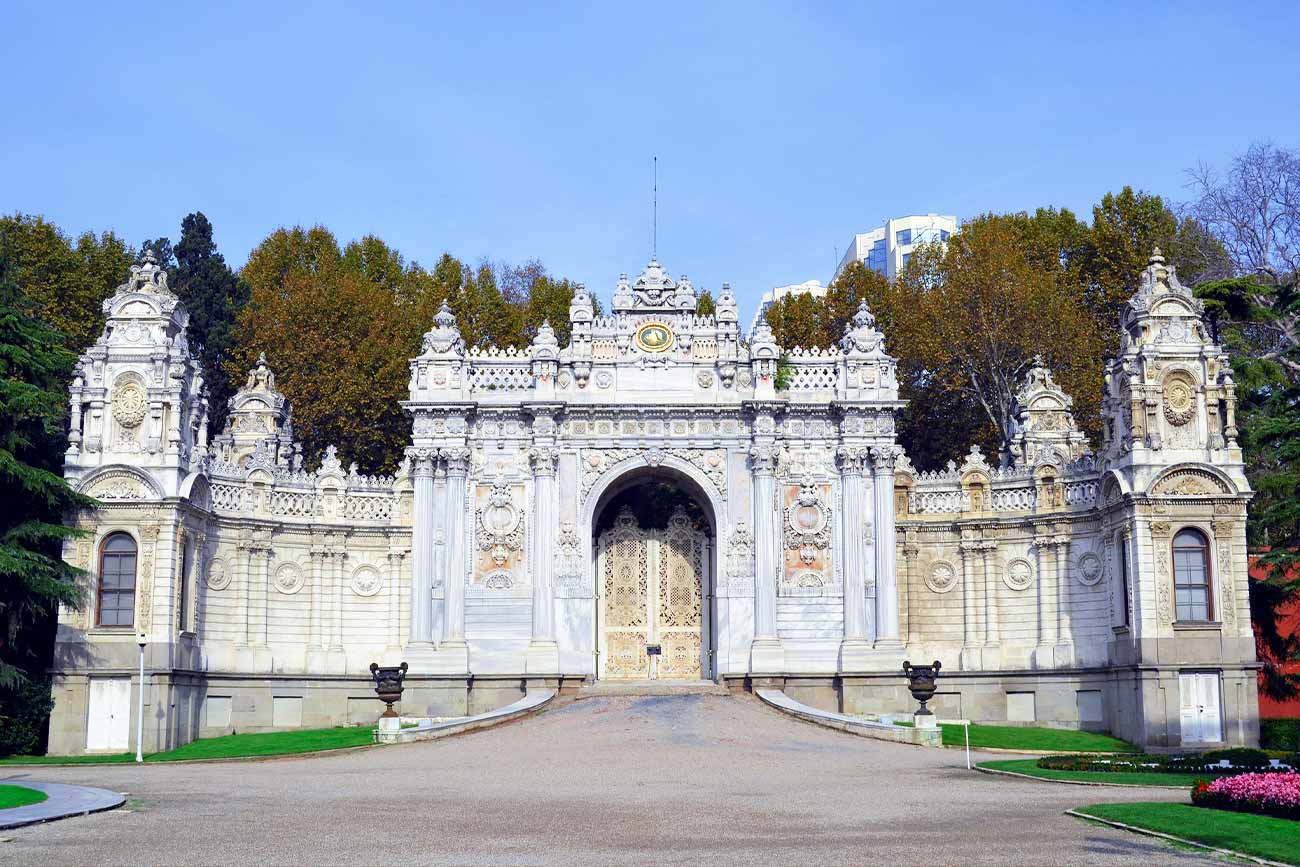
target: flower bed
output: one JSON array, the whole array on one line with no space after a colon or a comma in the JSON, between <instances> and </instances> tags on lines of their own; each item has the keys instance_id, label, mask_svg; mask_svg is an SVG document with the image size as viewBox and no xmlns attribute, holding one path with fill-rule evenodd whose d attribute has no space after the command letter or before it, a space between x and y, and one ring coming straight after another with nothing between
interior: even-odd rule
<instances>
[{"instance_id":1,"label":"flower bed","mask_svg":"<svg viewBox=\"0 0 1300 867\"><path fill-rule=\"evenodd\" d=\"M1285 819L1300 820L1300 772L1280 773L1248 773L1225 777L1209 782L1198 782L1192 792L1192 802L1198 806L1270 816Z\"/></svg>"},{"instance_id":2,"label":"flower bed","mask_svg":"<svg viewBox=\"0 0 1300 867\"><path fill-rule=\"evenodd\" d=\"M1237 748L1190 755L1157 755L1143 754L1110 756L1088 755L1059 755L1043 757L1036 764L1041 769L1064 771L1185 774L1189 773L1230 774L1246 770L1264 773L1287 773L1300 767L1300 756L1282 753L1269 754L1261 750Z\"/></svg>"}]
</instances>

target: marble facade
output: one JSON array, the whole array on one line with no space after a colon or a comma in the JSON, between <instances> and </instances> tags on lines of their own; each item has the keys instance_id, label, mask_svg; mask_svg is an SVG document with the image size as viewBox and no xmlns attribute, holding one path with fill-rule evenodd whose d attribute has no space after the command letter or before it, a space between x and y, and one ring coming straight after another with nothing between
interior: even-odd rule
<instances>
[{"instance_id":1,"label":"marble facade","mask_svg":"<svg viewBox=\"0 0 1300 867\"><path fill-rule=\"evenodd\" d=\"M652 261L634 282L621 277L605 317L583 289L570 304L571 339L563 347L546 324L525 349L467 347L444 304L410 367L411 443L395 476L365 476L330 449L307 471L288 404L263 358L233 400L225 430L209 437L202 373L186 346L187 313L149 257L105 304L109 325L79 362L65 476L104 505L75 519L88 535L67 544L66 559L87 571L87 608L60 612L50 751L79 754L104 712L92 706L96 680L132 681L138 641L146 642L146 748L161 748L212 734L370 721L377 713L367 666L409 662L404 713L446 716L500 707L535 685L565 689L602 676L609 611L596 529L612 501L646 481L672 484L699 507L702 542L695 569L699 675L740 689L775 684L803 702L847 712L904 712L912 706L899 673L904 658L944 661L936 707L941 716L1106 729L1156 750L1190 745L1180 675L1214 674L1221 698L1217 743L1256 742L1255 664L1246 588L1245 509L1250 495L1236 438L1233 385L1225 356L1204 331L1200 306L1156 252L1123 316L1124 344L1106 369L1105 440L1094 454L1073 421L1070 398L1035 364L1018 396L1020 425L1004 459L989 462L979 451L939 472L917 472L896 442L897 368L868 309L860 309L837 348L779 348L765 323L742 336L736 299L724 284L714 316L696 316L696 290ZM1170 538L1190 526L1209 539L1215 617L1184 623L1175 614ZM133 626L99 626L96 585L103 541L123 532L138 546ZM654 598L658 579L649 574L640 588Z\"/></svg>"}]
</instances>

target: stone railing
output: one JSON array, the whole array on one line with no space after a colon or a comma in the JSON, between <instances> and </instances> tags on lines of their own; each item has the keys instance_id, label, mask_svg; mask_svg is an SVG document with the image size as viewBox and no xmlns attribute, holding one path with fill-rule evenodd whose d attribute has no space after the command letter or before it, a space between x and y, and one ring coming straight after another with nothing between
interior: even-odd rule
<instances>
[{"instance_id":1,"label":"stone railing","mask_svg":"<svg viewBox=\"0 0 1300 867\"><path fill-rule=\"evenodd\" d=\"M806 349L795 347L783 356L781 363L787 371L781 390L793 396L815 393L841 396L843 354L837 349Z\"/></svg>"},{"instance_id":2,"label":"stone railing","mask_svg":"<svg viewBox=\"0 0 1300 867\"><path fill-rule=\"evenodd\" d=\"M210 477L210 510L219 515L279 520L289 523L345 522L349 524L377 526L407 525L410 519L410 486L405 477L367 476L354 473L344 474L328 469L314 473L285 471L272 477L270 482L250 479L251 472L229 465L221 467L220 476L213 467Z\"/></svg>"},{"instance_id":3,"label":"stone railing","mask_svg":"<svg viewBox=\"0 0 1300 867\"><path fill-rule=\"evenodd\" d=\"M1059 479L1053 475L1040 477L1029 467L991 468L986 465L973 466L969 463L959 468L952 463L944 470L911 474L913 480L907 491L907 505L909 516L943 515L954 519L966 514L1030 513L1047 510L1087 511L1095 506L1099 485L1094 459L1086 457L1065 466Z\"/></svg>"}]
</instances>

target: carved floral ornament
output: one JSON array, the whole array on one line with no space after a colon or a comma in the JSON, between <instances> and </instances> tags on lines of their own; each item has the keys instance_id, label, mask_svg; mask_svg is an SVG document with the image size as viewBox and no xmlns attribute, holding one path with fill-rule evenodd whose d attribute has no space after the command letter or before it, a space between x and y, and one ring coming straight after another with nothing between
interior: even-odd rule
<instances>
[{"instance_id":1,"label":"carved floral ornament","mask_svg":"<svg viewBox=\"0 0 1300 867\"><path fill-rule=\"evenodd\" d=\"M1187 425L1194 417L1196 409L1196 385L1188 374L1180 371L1172 374L1166 379L1164 386L1163 412L1168 423L1175 426Z\"/></svg>"},{"instance_id":2,"label":"carved floral ornament","mask_svg":"<svg viewBox=\"0 0 1300 867\"><path fill-rule=\"evenodd\" d=\"M478 544L479 550L490 551L493 565L500 568L508 563L510 552L522 550L524 538L522 511L513 503L513 495L509 484L500 482L493 484L485 506L478 510L478 522L481 529Z\"/></svg>"},{"instance_id":3,"label":"carved floral ornament","mask_svg":"<svg viewBox=\"0 0 1300 867\"><path fill-rule=\"evenodd\" d=\"M295 563L285 563L276 570L273 581L275 589L281 593L288 595L295 594L304 587L304 577L301 568Z\"/></svg>"},{"instance_id":4,"label":"carved floral ornament","mask_svg":"<svg viewBox=\"0 0 1300 867\"><path fill-rule=\"evenodd\" d=\"M953 564L945 560L941 560L933 563L924 577L924 582L929 589L935 593L942 594L949 592L957 585L957 571Z\"/></svg>"},{"instance_id":5,"label":"carved floral ornament","mask_svg":"<svg viewBox=\"0 0 1300 867\"><path fill-rule=\"evenodd\" d=\"M139 384L132 382L128 382L115 389L112 405L113 418L124 428L133 429L139 427L147 412L147 400Z\"/></svg>"},{"instance_id":6,"label":"carved floral ornament","mask_svg":"<svg viewBox=\"0 0 1300 867\"><path fill-rule=\"evenodd\" d=\"M374 566L364 565L359 567L353 572L350 583L351 590L358 596L367 597L376 595L382 587L382 578L379 572Z\"/></svg>"},{"instance_id":7,"label":"carved floral ornament","mask_svg":"<svg viewBox=\"0 0 1300 867\"><path fill-rule=\"evenodd\" d=\"M225 561L220 558L214 558L209 564L206 573L205 582L209 588L215 591L220 591L225 589L230 585L232 577Z\"/></svg>"},{"instance_id":8,"label":"carved floral ornament","mask_svg":"<svg viewBox=\"0 0 1300 867\"><path fill-rule=\"evenodd\" d=\"M829 508L821 502L816 485L806 481L801 487L793 502L786 510L786 521L787 527L785 545L787 549L800 551L800 561L811 566L817 559L817 552L829 548L831 539L829 524Z\"/></svg>"},{"instance_id":9,"label":"carved floral ornament","mask_svg":"<svg viewBox=\"0 0 1300 867\"><path fill-rule=\"evenodd\" d=\"M1189 468L1171 472L1159 480L1152 488L1152 494L1183 496L1215 496L1231 493L1222 482L1213 474L1204 470Z\"/></svg>"},{"instance_id":10,"label":"carved floral ornament","mask_svg":"<svg viewBox=\"0 0 1300 867\"><path fill-rule=\"evenodd\" d=\"M1025 557L1016 557L1007 562L1003 571L1002 578L1005 585L1013 591L1024 591L1032 585L1034 572L1032 563Z\"/></svg>"},{"instance_id":11,"label":"carved floral ornament","mask_svg":"<svg viewBox=\"0 0 1300 867\"><path fill-rule=\"evenodd\" d=\"M1102 579L1103 569L1100 557L1095 552L1086 552L1080 556L1076 564L1078 579L1084 586L1096 586Z\"/></svg>"}]
</instances>

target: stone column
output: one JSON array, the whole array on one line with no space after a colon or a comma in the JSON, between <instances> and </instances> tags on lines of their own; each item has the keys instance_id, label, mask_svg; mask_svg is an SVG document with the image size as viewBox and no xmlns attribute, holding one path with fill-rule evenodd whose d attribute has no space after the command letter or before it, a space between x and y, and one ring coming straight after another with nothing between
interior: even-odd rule
<instances>
[{"instance_id":1,"label":"stone column","mask_svg":"<svg viewBox=\"0 0 1300 867\"><path fill-rule=\"evenodd\" d=\"M914 633L911 614L913 595L920 577L917 566L920 550L916 540L916 530L909 530L902 551L904 558L902 569L903 584L900 611L900 638L906 646L910 646L914 640Z\"/></svg>"},{"instance_id":2,"label":"stone column","mask_svg":"<svg viewBox=\"0 0 1300 867\"><path fill-rule=\"evenodd\" d=\"M445 513L445 562L444 595L445 616L444 639L438 649L441 670L455 673L468 672L468 647L465 637L465 589L467 573L466 537L467 481L471 453L465 447L454 447L441 450L441 456L446 462L447 475Z\"/></svg>"},{"instance_id":3,"label":"stone column","mask_svg":"<svg viewBox=\"0 0 1300 867\"><path fill-rule=\"evenodd\" d=\"M1070 538L1067 534L1054 537L1056 556L1055 617L1056 649L1054 655L1055 667L1071 666L1073 662L1073 644L1070 639L1067 620L1069 603L1069 560Z\"/></svg>"},{"instance_id":4,"label":"stone column","mask_svg":"<svg viewBox=\"0 0 1300 867\"><path fill-rule=\"evenodd\" d=\"M997 597L997 586L998 578L995 564L996 542L986 540L980 547L984 581L983 590L983 641L984 647L981 659L981 666L986 670L1001 668L999 615Z\"/></svg>"},{"instance_id":5,"label":"stone column","mask_svg":"<svg viewBox=\"0 0 1300 867\"><path fill-rule=\"evenodd\" d=\"M331 617L330 640L330 650L334 653L343 653L342 631L344 586L347 582L346 552L339 546L333 554L335 576Z\"/></svg>"},{"instance_id":6,"label":"stone column","mask_svg":"<svg viewBox=\"0 0 1300 867\"><path fill-rule=\"evenodd\" d=\"M844 615L844 633L840 648L840 672L863 671L869 667L870 642L866 638L864 604L867 563L866 540L864 534L867 525L866 514L864 471L868 456L867 448L842 446L836 452L839 463L842 507L841 524L841 536L843 541Z\"/></svg>"},{"instance_id":7,"label":"stone column","mask_svg":"<svg viewBox=\"0 0 1300 867\"><path fill-rule=\"evenodd\" d=\"M405 452L410 459L413 488L412 573L410 587L410 622L407 655L422 660L432 655L434 649L432 599L435 564L434 551L435 525L434 477L435 457L432 449L408 448Z\"/></svg>"},{"instance_id":8,"label":"stone column","mask_svg":"<svg viewBox=\"0 0 1300 867\"><path fill-rule=\"evenodd\" d=\"M556 471L557 451L548 445L531 448L529 455L533 470L533 511L530 530L532 537L530 570L533 590L532 623L532 636L526 660L526 671L530 674L558 674L560 669L557 643L555 639L553 585L556 531L559 518L556 490Z\"/></svg>"},{"instance_id":9,"label":"stone column","mask_svg":"<svg viewBox=\"0 0 1300 867\"><path fill-rule=\"evenodd\" d=\"M323 609L325 598L324 580L325 582L324 561L326 556L320 546L320 542L314 538L309 556L311 574L310 611L307 663L308 671L315 672L323 669L321 650L327 645L323 633Z\"/></svg>"},{"instance_id":10,"label":"stone column","mask_svg":"<svg viewBox=\"0 0 1300 867\"><path fill-rule=\"evenodd\" d=\"M389 604L389 628L388 649L395 651L399 651L401 647L400 636L400 608L402 561L404 556L403 552L390 550L388 555L389 573L388 598Z\"/></svg>"},{"instance_id":11,"label":"stone column","mask_svg":"<svg viewBox=\"0 0 1300 867\"><path fill-rule=\"evenodd\" d=\"M958 546L962 564L963 626L963 644L960 657L962 670L979 670L982 664L979 636L979 614L977 588L975 574L975 561L978 556L979 543L975 541L964 541Z\"/></svg>"},{"instance_id":12,"label":"stone column","mask_svg":"<svg viewBox=\"0 0 1300 867\"><path fill-rule=\"evenodd\" d=\"M778 576L781 569L781 528L777 519L775 476L778 448L773 444L755 446L749 450L752 464L755 554L755 596L754 605L755 629L751 652L751 671L758 673L775 673L784 670L784 650L777 634L776 613L776 593Z\"/></svg>"},{"instance_id":13,"label":"stone column","mask_svg":"<svg viewBox=\"0 0 1300 867\"><path fill-rule=\"evenodd\" d=\"M1048 574L1056 572L1056 565L1054 556L1055 544L1051 535L1043 535L1040 527L1040 534L1035 536L1033 544L1036 552L1037 570L1037 643L1032 659L1034 668L1049 669L1055 667L1054 648L1057 639L1055 605L1055 577L1049 582Z\"/></svg>"},{"instance_id":14,"label":"stone column","mask_svg":"<svg viewBox=\"0 0 1300 867\"><path fill-rule=\"evenodd\" d=\"M902 650L902 644L899 638L899 610L896 565L896 537L894 503L894 468L898 451L893 445L871 449L874 492L874 548L876 564L876 648Z\"/></svg>"}]
</instances>

